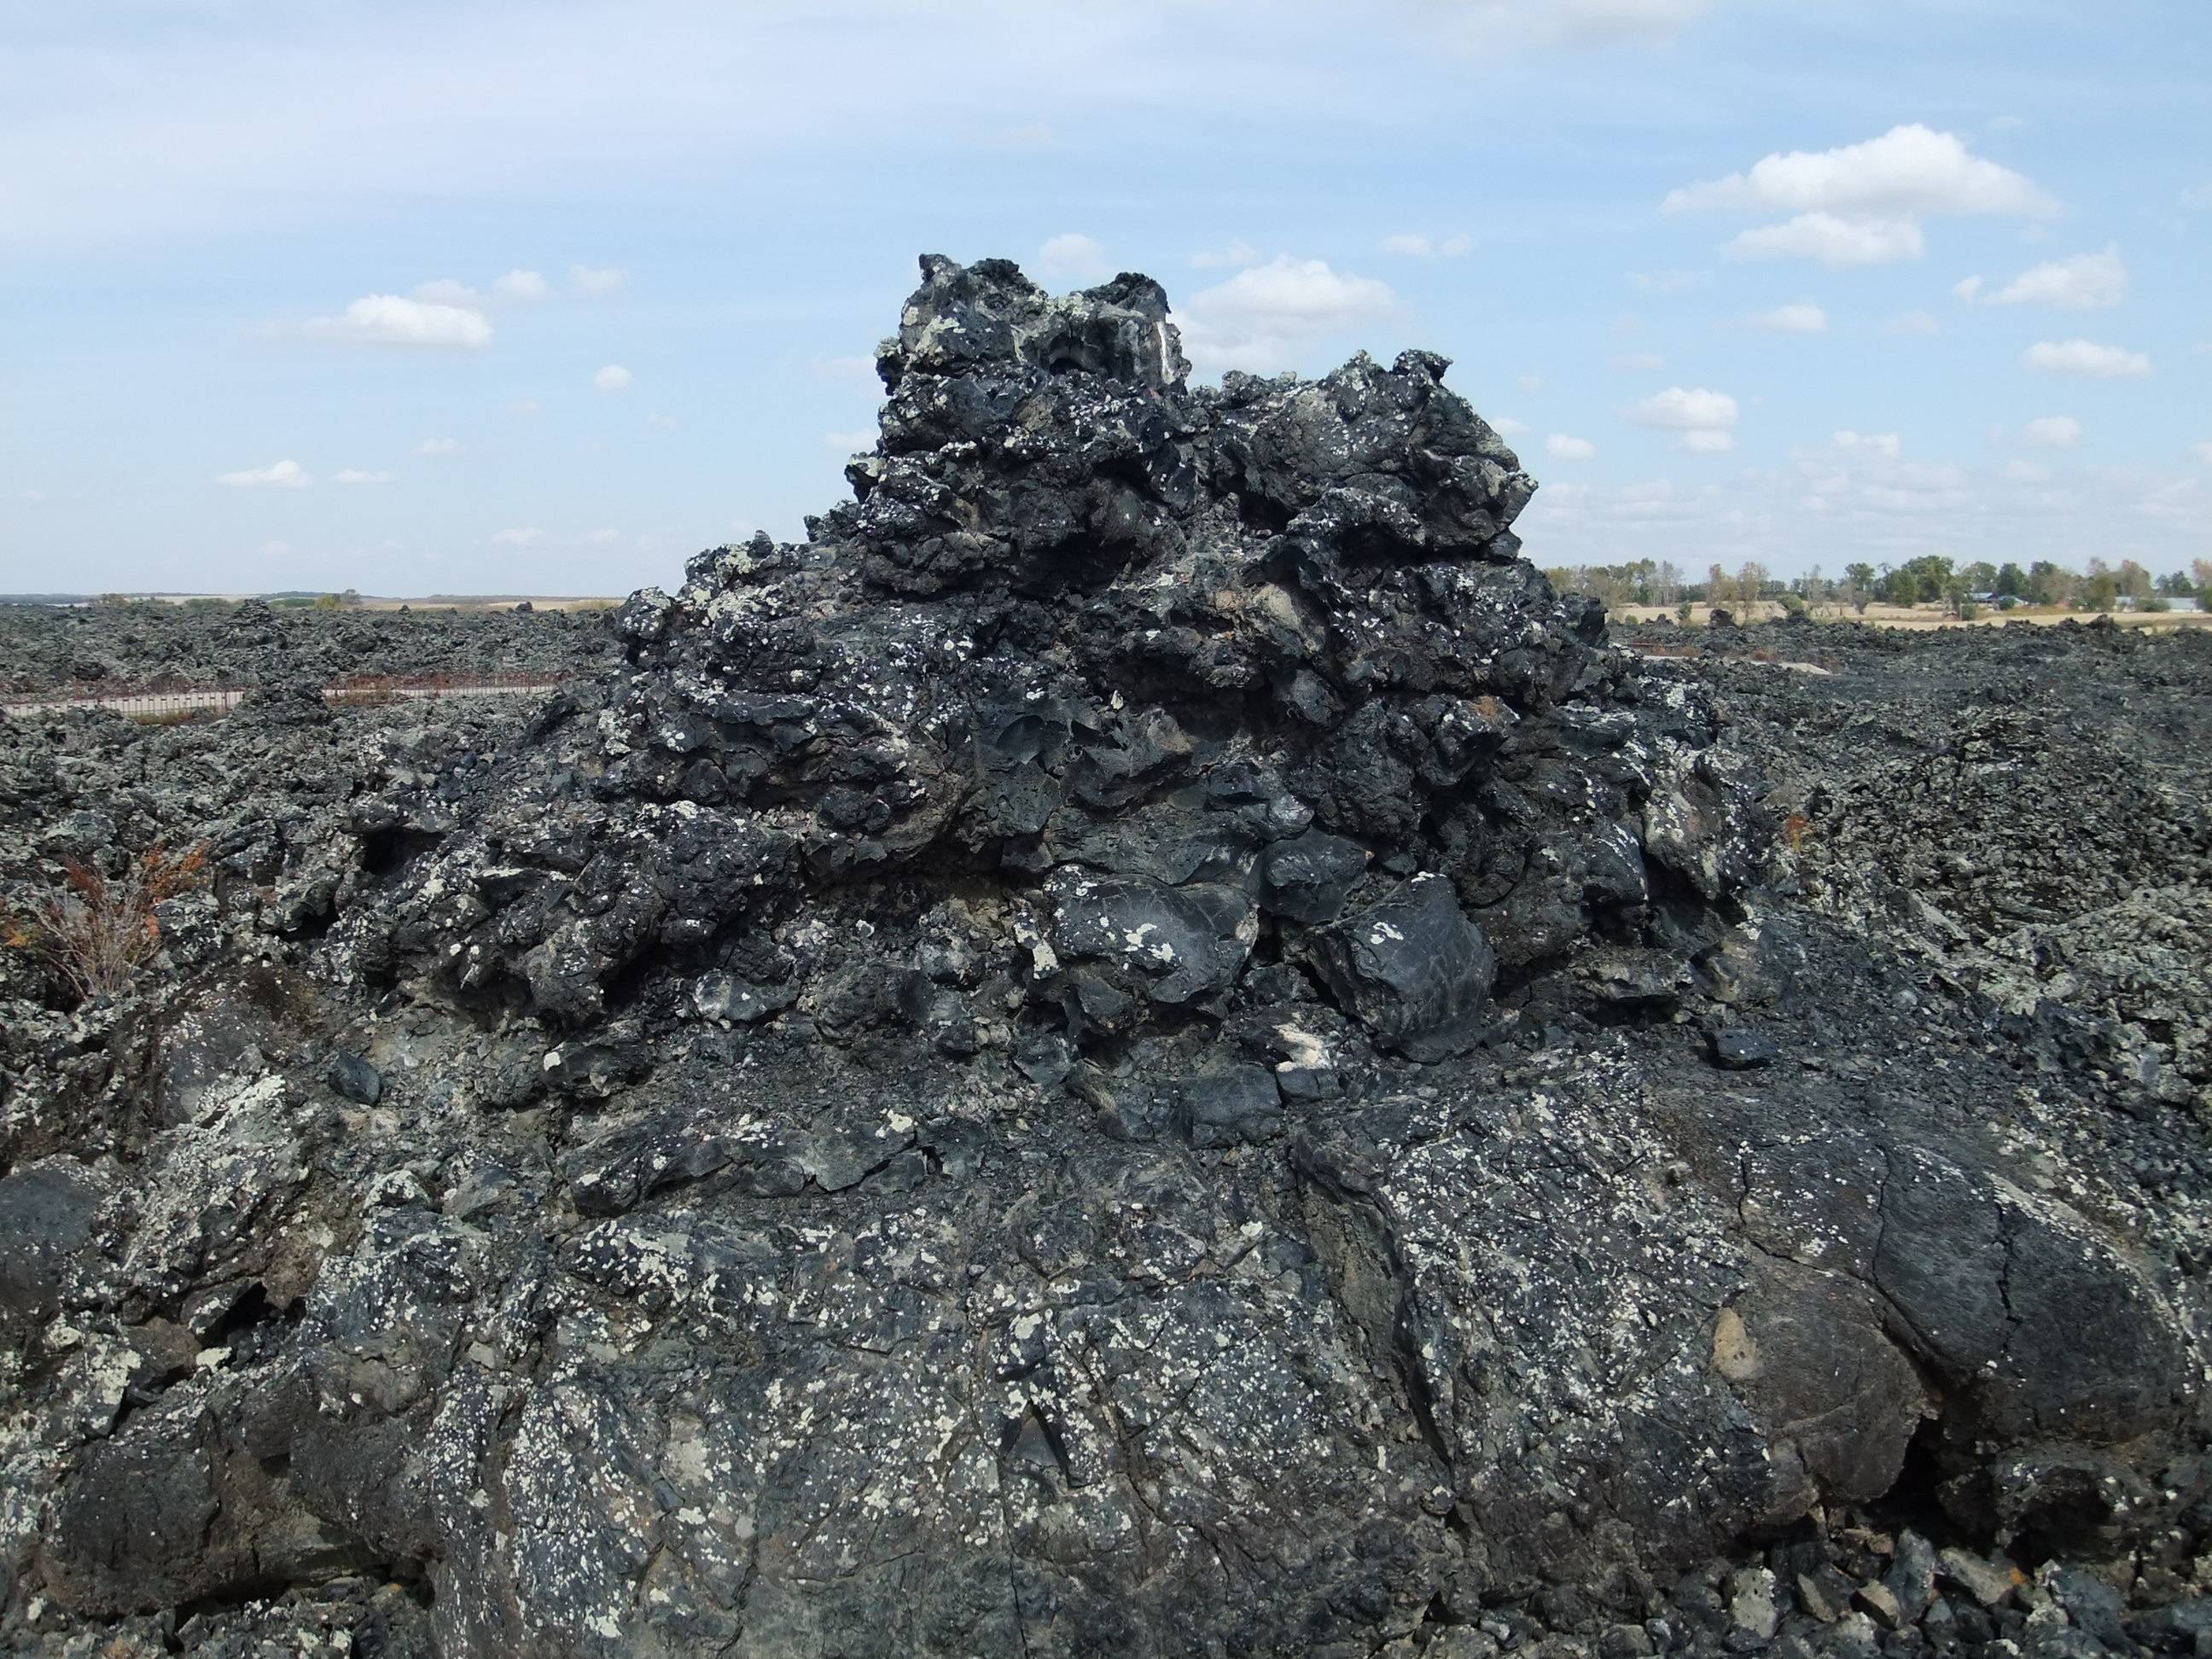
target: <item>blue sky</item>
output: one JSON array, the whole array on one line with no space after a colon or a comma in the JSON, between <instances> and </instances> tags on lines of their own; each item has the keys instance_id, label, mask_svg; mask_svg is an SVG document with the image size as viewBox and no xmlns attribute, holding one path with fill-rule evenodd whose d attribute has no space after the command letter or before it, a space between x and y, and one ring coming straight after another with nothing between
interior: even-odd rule
<instances>
[{"instance_id":1,"label":"blue sky","mask_svg":"<svg viewBox=\"0 0 2212 1659\"><path fill-rule=\"evenodd\" d=\"M0 13L0 588L611 592L675 578L690 551L762 527L782 538L843 494L842 461L873 426L868 352L894 323L920 252L1011 257L1055 287L1137 268L1166 285L1200 367L1323 371L1354 351L1430 346L1455 359L1449 381L1510 433L1543 487L1521 526L1539 562L1760 561L1781 574L1917 556L2137 559L2162 571L2212 554L2212 9L2197 0L1224 0L1079 5L534 0L92 0Z\"/></svg>"}]
</instances>

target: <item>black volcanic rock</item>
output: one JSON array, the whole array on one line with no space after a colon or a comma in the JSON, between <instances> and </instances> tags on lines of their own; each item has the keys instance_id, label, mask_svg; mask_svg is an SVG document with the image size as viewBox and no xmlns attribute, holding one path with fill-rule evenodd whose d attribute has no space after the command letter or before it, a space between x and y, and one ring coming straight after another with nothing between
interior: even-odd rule
<instances>
[{"instance_id":1,"label":"black volcanic rock","mask_svg":"<svg viewBox=\"0 0 2212 1659\"><path fill-rule=\"evenodd\" d=\"M1876 1585L1917 1645L2026 1618L1919 1595L1927 1545L2116 1564L2177 1600L2203 1551L2201 1182L2150 1199L2131 1171L2201 1132L2113 1115L2063 1066L2030 1089L1985 1027L1907 987L1895 959L1782 900L1756 757L1730 748L1706 690L1607 648L1601 611L1553 593L1510 530L1534 484L1424 352L1298 380L1189 386L1164 295L1142 276L1052 297L1004 263L931 260L879 362L889 395L878 443L805 544L715 548L618 614L627 659L596 694L555 699L486 766L445 769L388 745L325 817L353 838L288 960L216 961L189 994L30 1022L6 1038L9 1145L52 1153L57 1103L98 1099L116 1158L10 1170L0 1191L41 1233L16 1264L6 1464L21 1496L0 1511L6 1638L31 1652L101 1639L428 1641L443 1655L1708 1652L1876 1638L1850 1595ZM1705 1033L1758 1030L1790 1064L1717 1070ZM283 860L241 837L225 902ZM331 1090L334 1052L370 1068L378 1089ZM2047 1601L2113 1609L2069 1579Z\"/></svg>"}]
</instances>

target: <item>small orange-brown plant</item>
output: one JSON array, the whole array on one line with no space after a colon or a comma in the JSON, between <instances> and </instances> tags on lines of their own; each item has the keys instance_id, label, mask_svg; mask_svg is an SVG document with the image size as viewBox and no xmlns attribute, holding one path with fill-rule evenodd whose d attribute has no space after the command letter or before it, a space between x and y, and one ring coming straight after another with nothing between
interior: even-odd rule
<instances>
[{"instance_id":1,"label":"small orange-brown plant","mask_svg":"<svg viewBox=\"0 0 2212 1659\"><path fill-rule=\"evenodd\" d=\"M1787 816L1783 825L1783 834L1793 855L1802 854L1805 842L1811 834L1813 828L1810 819L1802 811L1793 811Z\"/></svg>"},{"instance_id":2,"label":"small orange-brown plant","mask_svg":"<svg viewBox=\"0 0 2212 1659\"><path fill-rule=\"evenodd\" d=\"M61 975L82 1000L119 994L161 946L157 906L195 888L204 880L208 857L204 846L174 855L157 842L112 880L94 867L72 860L65 864L64 887L34 902L28 913L0 918L0 943L33 954Z\"/></svg>"}]
</instances>

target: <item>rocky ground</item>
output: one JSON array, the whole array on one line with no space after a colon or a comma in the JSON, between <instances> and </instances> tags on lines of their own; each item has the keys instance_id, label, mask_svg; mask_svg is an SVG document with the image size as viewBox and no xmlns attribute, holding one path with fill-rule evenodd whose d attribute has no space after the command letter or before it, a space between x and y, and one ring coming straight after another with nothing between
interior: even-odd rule
<instances>
[{"instance_id":1,"label":"rocky ground","mask_svg":"<svg viewBox=\"0 0 2212 1659\"><path fill-rule=\"evenodd\" d=\"M1842 628L1607 638L1595 609L1547 590L1509 530L1532 483L1422 353L1328 377L1188 388L1158 289L1135 276L1055 301L1003 265L933 263L882 357L884 436L805 544L717 549L623 610L611 672L528 710L326 709L280 677L227 721L158 729L85 713L0 726L0 883L20 911L80 860L205 842L211 879L161 908L161 950L125 994L82 1002L21 950L0 981L0 1647L42 1655L939 1654L2113 1654L2212 1650L2212 1466L2205 1462L2206 1205L2204 650L2086 629L1903 640ZM1781 644L1825 677L1742 660Z\"/></svg>"},{"instance_id":2,"label":"rocky ground","mask_svg":"<svg viewBox=\"0 0 2212 1659\"><path fill-rule=\"evenodd\" d=\"M124 689L175 690L276 679L331 684L356 676L587 673L611 665L620 653L604 612L548 611L320 611L247 600L205 609L157 602L60 609L0 605L0 696L38 692L83 695Z\"/></svg>"}]
</instances>

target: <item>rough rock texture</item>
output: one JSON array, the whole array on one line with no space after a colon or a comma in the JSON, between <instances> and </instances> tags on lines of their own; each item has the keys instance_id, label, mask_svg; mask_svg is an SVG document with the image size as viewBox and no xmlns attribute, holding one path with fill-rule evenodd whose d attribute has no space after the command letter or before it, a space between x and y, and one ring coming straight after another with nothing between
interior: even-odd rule
<instances>
[{"instance_id":1,"label":"rough rock texture","mask_svg":"<svg viewBox=\"0 0 2212 1659\"><path fill-rule=\"evenodd\" d=\"M153 602L65 609L0 605L0 693L104 694L121 689L178 689L272 678L325 684L356 676L588 672L608 665L617 653L603 611L344 611L331 612L247 600L208 609Z\"/></svg>"},{"instance_id":2,"label":"rough rock texture","mask_svg":"<svg viewBox=\"0 0 2212 1659\"><path fill-rule=\"evenodd\" d=\"M2008 1018L1978 992L1804 897L1786 811L1696 671L1639 663L1520 559L1510 526L1534 486L1425 353L1296 380L1188 387L1164 295L1141 276L1054 299L1002 264L929 261L882 364L883 437L805 545L715 549L620 613L629 659L598 700L558 699L483 761L348 769L321 858L343 869L312 932L218 934L195 975L110 1006L33 1010L7 1063L0 1447L0 1638L29 1652L571 1654L1577 1653L2191 1649L2203 1616L2205 1143L2197 1122L2139 1080L2100 1079L2056 1003ZM43 826L93 807L57 793L24 811Z\"/></svg>"}]
</instances>

